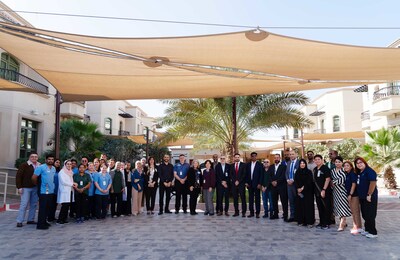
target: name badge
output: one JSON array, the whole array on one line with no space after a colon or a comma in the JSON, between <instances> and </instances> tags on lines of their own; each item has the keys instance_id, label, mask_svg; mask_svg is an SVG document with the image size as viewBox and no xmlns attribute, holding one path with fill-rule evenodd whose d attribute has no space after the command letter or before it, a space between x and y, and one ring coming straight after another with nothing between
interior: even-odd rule
<instances>
[{"instance_id":1,"label":"name badge","mask_svg":"<svg viewBox=\"0 0 400 260\"><path fill-rule=\"evenodd\" d=\"M184 175L183 174L181 170L180 172L180 176Z\"/></svg>"},{"instance_id":2,"label":"name badge","mask_svg":"<svg viewBox=\"0 0 400 260\"><path fill-rule=\"evenodd\" d=\"M358 175L357 181L357 185L359 185L360 181L360 177Z\"/></svg>"},{"instance_id":3,"label":"name badge","mask_svg":"<svg viewBox=\"0 0 400 260\"><path fill-rule=\"evenodd\" d=\"M205 178L203 182L205 185L206 181Z\"/></svg>"},{"instance_id":4,"label":"name badge","mask_svg":"<svg viewBox=\"0 0 400 260\"><path fill-rule=\"evenodd\" d=\"M228 172L227 173L226 171L225 176L228 177Z\"/></svg>"},{"instance_id":5,"label":"name badge","mask_svg":"<svg viewBox=\"0 0 400 260\"><path fill-rule=\"evenodd\" d=\"M200 182L200 180L198 178L197 181L198 185Z\"/></svg>"},{"instance_id":6,"label":"name badge","mask_svg":"<svg viewBox=\"0 0 400 260\"><path fill-rule=\"evenodd\" d=\"M317 176L318 177L320 177L321 173L321 171L318 171Z\"/></svg>"},{"instance_id":7,"label":"name badge","mask_svg":"<svg viewBox=\"0 0 400 260\"><path fill-rule=\"evenodd\" d=\"M106 181L103 181L103 186L106 186Z\"/></svg>"},{"instance_id":8,"label":"name badge","mask_svg":"<svg viewBox=\"0 0 400 260\"><path fill-rule=\"evenodd\" d=\"M78 185L83 186L83 181L80 181L80 184Z\"/></svg>"}]
</instances>

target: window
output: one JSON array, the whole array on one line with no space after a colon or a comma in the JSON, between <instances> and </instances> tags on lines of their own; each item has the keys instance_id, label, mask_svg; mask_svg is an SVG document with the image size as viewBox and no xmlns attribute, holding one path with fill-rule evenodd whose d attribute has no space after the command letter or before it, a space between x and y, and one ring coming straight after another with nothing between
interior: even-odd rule
<instances>
[{"instance_id":1,"label":"window","mask_svg":"<svg viewBox=\"0 0 400 260\"><path fill-rule=\"evenodd\" d=\"M17 77L17 74L5 70L10 70L12 71L19 72L19 64L16 59L15 59L8 54L7 53L3 53L1 54L0 73L0 77L9 80L16 81Z\"/></svg>"},{"instance_id":2,"label":"window","mask_svg":"<svg viewBox=\"0 0 400 260\"><path fill-rule=\"evenodd\" d=\"M333 132L339 132L340 130L340 117L337 115L336 114L333 118Z\"/></svg>"},{"instance_id":3,"label":"window","mask_svg":"<svg viewBox=\"0 0 400 260\"><path fill-rule=\"evenodd\" d=\"M111 135L112 133L112 119L110 118L105 118L104 123L104 130L105 134L107 134Z\"/></svg>"},{"instance_id":4,"label":"window","mask_svg":"<svg viewBox=\"0 0 400 260\"><path fill-rule=\"evenodd\" d=\"M21 122L21 126L20 145L20 158L24 158L28 157L30 153L35 152L37 152L37 144L38 128L38 124L40 123L30 120L22 118Z\"/></svg>"},{"instance_id":5,"label":"window","mask_svg":"<svg viewBox=\"0 0 400 260\"><path fill-rule=\"evenodd\" d=\"M293 138L298 138L299 137L299 133L298 129L294 129Z\"/></svg>"}]
</instances>

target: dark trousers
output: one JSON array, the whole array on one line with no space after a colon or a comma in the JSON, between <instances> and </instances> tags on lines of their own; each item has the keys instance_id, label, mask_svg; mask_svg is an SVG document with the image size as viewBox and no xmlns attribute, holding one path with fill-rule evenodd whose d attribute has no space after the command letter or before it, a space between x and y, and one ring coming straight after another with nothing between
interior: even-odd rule
<instances>
[{"instance_id":1,"label":"dark trousers","mask_svg":"<svg viewBox=\"0 0 400 260\"><path fill-rule=\"evenodd\" d=\"M169 211L169 206L171 194L171 188L169 187L165 187L163 183L160 184L159 193L159 210L162 214L164 207L164 192L166 196L166 198L165 211Z\"/></svg>"},{"instance_id":2,"label":"dark trousers","mask_svg":"<svg viewBox=\"0 0 400 260\"><path fill-rule=\"evenodd\" d=\"M250 214L254 214L254 203L255 201L256 211L256 215L259 215L260 213L261 203L260 190L257 188L250 187L248 188L249 196L249 208Z\"/></svg>"},{"instance_id":3,"label":"dark trousers","mask_svg":"<svg viewBox=\"0 0 400 260\"><path fill-rule=\"evenodd\" d=\"M95 197L94 195L92 196L88 196L88 209L86 217L89 218L89 217L93 218L96 217L96 210Z\"/></svg>"},{"instance_id":4,"label":"dark trousers","mask_svg":"<svg viewBox=\"0 0 400 260\"><path fill-rule=\"evenodd\" d=\"M127 215L131 215L132 214L131 209L132 211L132 187L131 182L127 182L127 187L126 185L127 193L127 200L122 202L123 208L123 214Z\"/></svg>"},{"instance_id":5,"label":"dark trousers","mask_svg":"<svg viewBox=\"0 0 400 260\"><path fill-rule=\"evenodd\" d=\"M222 187L224 186L218 186L217 189L217 207L216 211L218 211L218 209L221 213L224 209L225 212L228 212L229 208L229 187L227 188ZM223 200L225 203L225 207L223 207Z\"/></svg>"},{"instance_id":6,"label":"dark trousers","mask_svg":"<svg viewBox=\"0 0 400 260\"><path fill-rule=\"evenodd\" d=\"M218 214L221 210L222 212L222 208L220 208L219 198L220 194L219 196L220 190L218 186L215 190L216 192L216 207L215 209Z\"/></svg>"},{"instance_id":7,"label":"dark trousers","mask_svg":"<svg viewBox=\"0 0 400 260\"><path fill-rule=\"evenodd\" d=\"M58 218L58 222L66 221L68 216L68 209L70 208L70 204L72 203L61 203L61 207Z\"/></svg>"},{"instance_id":8,"label":"dark trousers","mask_svg":"<svg viewBox=\"0 0 400 260\"><path fill-rule=\"evenodd\" d=\"M119 193L110 193L110 200L111 206L110 204L111 214L113 216L115 215L120 216L122 213L122 194L121 192ZM117 204L117 207L115 207L115 204Z\"/></svg>"},{"instance_id":9,"label":"dark trousers","mask_svg":"<svg viewBox=\"0 0 400 260\"><path fill-rule=\"evenodd\" d=\"M194 188L193 191L189 191L190 196L189 203L190 213L192 213L192 214L196 212L197 203L198 197L200 193L200 188Z\"/></svg>"},{"instance_id":10,"label":"dark trousers","mask_svg":"<svg viewBox=\"0 0 400 260\"><path fill-rule=\"evenodd\" d=\"M157 187L146 187L145 191L146 203L146 207L147 211L152 211L154 210L155 202Z\"/></svg>"},{"instance_id":11,"label":"dark trousers","mask_svg":"<svg viewBox=\"0 0 400 260\"><path fill-rule=\"evenodd\" d=\"M237 186L233 184L232 191L234 202L235 213L239 214L239 205L238 205L239 197L239 195L241 200L242 206L242 215L244 215L246 213L247 207L245 196L245 189L244 185L240 184Z\"/></svg>"},{"instance_id":12,"label":"dark trousers","mask_svg":"<svg viewBox=\"0 0 400 260\"><path fill-rule=\"evenodd\" d=\"M57 207L57 195L55 194L54 193L49 204L49 212L48 210L47 220L50 222L54 221L56 219L55 216L56 211Z\"/></svg>"},{"instance_id":13,"label":"dark trousers","mask_svg":"<svg viewBox=\"0 0 400 260\"><path fill-rule=\"evenodd\" d=\"M283 186L272 187L271 192L273 203L274 214L273 214L275 217L278 216L279 212L278 203L278 199L280 199L282 205L283 215L283 216L286 220L288 217L288 203L287 190L287 186L285 185L281 185Z\"/></svg>"},{"instance_id":14,"label":"dark trousers","mask_svg":"<svg viewBox=\"0 0 400 260\"><path fill-rule=\"evenodd\" d=\"M88 197L86 193L82 193L76 192L75 195L76 214L76 218L79 219L84 217L87 216L88 206Z\"/></svg>"},{"instance_id":15,"label":"dark trousers","mask_svg":"<svg viewBox=\"0 0 400 260\"><path fill-rule=\"evenodd\" d=\"M331 200L332 194L330 189L327 189L325 193L325 198L321 198L320 194L317 194L316 198L316 202L318 210L320 220L319 224L323 226L327 226L331 224L332 207Z\"/></svg>"},{"instance_id":16,"label":"dark trousers","mask_svg":"<svg viewBox=\"0 0 400 260\"><path fill-rule=\"evenodd\" d=\"M188 190L186 183L182 184L178 181L175 181L176 198L175 199L175 210L178 211L179 211L181 204L181 197L182 199L182 208L185 212L187 209L187 188Z\"/></svg>"},{"instance_id":17,"label":"dark trousers","mask_svg":"<svg viewBox=\"0 0 400 260\"><path fill-rule=\"evenodd\" d=\"M98 219L105 218L107 214L107 209L109 198L109 196L107 195L97 195L96 193L95 197L96 203L96 216Z\"/></svg>"},{"instance_id":18,"label":"dark trousers","mask_svg":"<svg viewBox=\"0 0 400 260\"><path fill-rule=\"evenodd\" d=\"M38 218L37 227L40 228L46 227L46 219L48 215L49 209L50 204L53 198L54 194L39 194L39 209Z\"/></svg>"},{"instance_id":19,"label":"dark trousers","mask_svg":"<svg viewBox=\"0 0 400 260\"><path fill-rule=\"evenodd\" d=\"M365 223L364 222L365 231L369 232L370 234L377 235L376 224L375 226L375 221L377 214L377 198L371 198L371 202L369 202L365 199L360 199L361 213Z\"/></svg>"},{"instance_id":20,"label":"dark trousers","mask_svg":"<svg viewBox=\"0 0 400 260\"><path fill-rule=\"evenodd\" d=\"M69 215L72 219L75 215L76 211L75 206L75 202L71 202L70 205L70 210Z\"/></svg>"}]
</instances>

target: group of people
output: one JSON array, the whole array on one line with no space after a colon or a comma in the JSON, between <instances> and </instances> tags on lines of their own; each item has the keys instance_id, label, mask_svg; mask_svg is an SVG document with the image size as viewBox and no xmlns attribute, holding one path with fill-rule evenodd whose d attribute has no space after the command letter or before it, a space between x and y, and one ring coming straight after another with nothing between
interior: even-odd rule
<instances>
[{"instance_id":1,"label":"group of people","mask_svg":"<svg viewBox=\"0 0 400 260\"><path fill-rule=\"evenodd\" d=\"M311 151L307 151L307 159L299 159L295 150L285 151L283 161L280 154L275 154L273 164L268 158L260 162L257 158L257 153L251 153L251 161L247 163L242 162L240 154L234 154L233 163L227 164L225 156L214 155L212 160L206 160L202 165L195 159L190 166L183 154L179 155L179 162L174 165L170 163L170 156L166 154L160 164L156 164L155 159L151 157L137 161L132 170L130 162L117 162L113 159L108 160L105 154L91 162L84 156L79 163L74 159L66 160L61 169L61 161L50 155L46 156L46 163L41 165L37 162L38 154L31 154L28 161L20 166L16 178L16 185L21 196L21 203L16 225L21 228L25 219L26 210L29 203L29 212L27 224L36 224L38 229L48 229L55 218L57 204L62 204L56 223L60 225L68 223L68 210L70 217L75 217L77 224L89 219L105 219L110 208L112 218L123 215L134 216L142 213L142 206L146 205L147 214L154 214L157 189L159 193L159 215L171 213L169 206L172 192L175 192L175 214L179 214L182 208L183 213L197 214L196 209L199 195L202 194L205 205L204 215L229 216L229 199L232 194L234 210L233 217L260 217L262 199L264 212L262 218L279 219L278 199L280 200L283 213L282 217L285 222L297 222L299 226L315 227L315 212L314 201L318 207L319 223L316 227L327 229L335 222L335 215L340 219L338 231L343 231L347 226L346 217L353 217L352 235L360 233L370 238L377 237L375 222L377 207L376 173L363 158L359 157L354 162L346 161L334 151L329 152L330 161L326 163L321 155L316 155ZM34 219L38 198L39 200L39 214L37 223ZM362 230L360 211L365 223ZM216 205L212 202L216 192ZM241 202L241 211L239 211L239 197ZM248 192L248 202L246 198L246 188ZM247 204L249 211L247 215Z\"/></svg>"}]
</instances>

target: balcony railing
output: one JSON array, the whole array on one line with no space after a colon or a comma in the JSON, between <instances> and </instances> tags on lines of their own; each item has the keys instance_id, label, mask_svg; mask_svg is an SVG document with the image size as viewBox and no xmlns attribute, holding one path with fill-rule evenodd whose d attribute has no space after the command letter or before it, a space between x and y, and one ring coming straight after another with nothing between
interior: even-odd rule
<instances>
[{"instance_id":1,"label":"balcony railing","mask_svg":"<svg viewBox=\"0 0 400 260\"><path fill-rule=\"evenodd\" d=\"M374 92L373 96L373 100L375 101L386 97L393 96L399 96L400 94L400 85L394 85L396 86L391 86L383 88L375 92Z\"/></svg>"},{"instance_id":2,"label":"balcony railing","mask_svg":"<svg viewBox=\"0 0 400 260\"><path fill-rule=\"evenodd\" d=\"M129 136L130 134L130 132L129 131L119 130L118 133L119 136Z\"/></svg>"},{"instance_id":3,"label":"balcony railing","mask_svg":"<svg viewBox=\"0 0 400 260\"><path fill-rule=\"evenodd\" d=\"M370 118L370 111L365 111L361 113L361 118L362 122L364 120L369 120Z\"/></svg>"},{"instance_id":4,"label":"balcony railing","mask_svg":"<svg viewBox=\"0 0 400 260\"><path fill-rule=\"evenodd\" d=\"M325 134L326 133L326 129L317 129L313 131L315 132L313 133L318 133Z\"/></svg>"},{"instance_id":5,"label":"balcony railing","mask_svg":"<svg viewBox=\"0 0 400 260\"><path fill-rule=\"evenodd\" d=\"M44 94L48 94L48 87L36 81L13 70L6 69L2 68L0 68L0 78L11 81L20 83L21 84L31 89L35 90Z\"/></svg>"}]
</instances>

